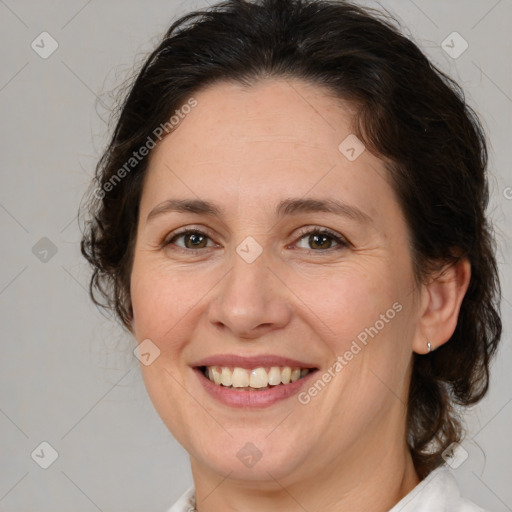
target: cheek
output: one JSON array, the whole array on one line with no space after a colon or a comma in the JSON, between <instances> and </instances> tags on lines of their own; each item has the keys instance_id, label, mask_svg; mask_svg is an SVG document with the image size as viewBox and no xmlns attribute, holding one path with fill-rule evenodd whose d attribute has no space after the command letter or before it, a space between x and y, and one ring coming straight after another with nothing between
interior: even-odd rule
<instances>
[{"instance_id":1,"label":"cheek","mask_svg":"<svg viewBox=\"0 0 512 512\"><path fill-rule=\"evenodd\" d=\"M150 338L162 348L175 337L173 333L197 301L198 285L197 279L192 275L175 270L171 272L160 265L155 265L150 262L139 261L135 260L131 278L131 296L133 311L133 328L135 336L139 340L146 338Z\"/></svg>"},{"instance_id":2,"label":"cheek","mask_svg":"<svg viewBox=\"0 0 512 512\"><path fill-rule=\"evenodd\" d=\"M334 349L338 350L345 350L345 345L362 331L379 320L381 314L386 312L397 300L398 290L394 281L390 280L382 265L377 268L369 269L354 265L348 265L342 268L337 268L327 272L325 268L316 270L315 275L309 274L305 279L303 274L298 274L294 277L289 278L296 282L290 286L304 303L303 310L310 310L312 321L316 318L315 322L319 328L319 333L324 331L326 339L330 339Z\"/></svg>"},{"instance_id":3,"label":"cheek","mask_svg":"<svg viewBox=\"0 0 512 512\"><path fill-rule=\"evenodd\" d=\"M354 401L379 400L389 394L389 389L396 390L396 395L401 393L410 357L411 327L410 323L411 276L405 271L399 272L395 266L381 261L379 265L369 266L351 265L325 276L325 271L319 270L315 279L297 280L295 289L301 290L299 295L310 308L310 318L319 337L327 346L332 364L341 355L343 368L339 372L332 390L337 389L336 396L350 401L350 397L359 397ZM339 394L339 386L346 388L346 393ZM333 403L340 399L332 396ZM351 407L359 407L356 402Z\"/></svg>"}]
</instances>

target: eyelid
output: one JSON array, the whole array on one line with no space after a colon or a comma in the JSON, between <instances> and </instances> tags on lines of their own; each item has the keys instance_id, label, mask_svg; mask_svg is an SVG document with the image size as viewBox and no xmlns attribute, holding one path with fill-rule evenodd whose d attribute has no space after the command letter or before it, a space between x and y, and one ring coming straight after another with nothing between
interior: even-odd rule
<instances>
[{"instance_id":1,"label":"eyelid","mask_svg":"<svg viewBox=\"0 0 512 512\"><path fill-rule=\"evenodd\" d=\"M168 235L162 240L161 246L164 247L170 244L172 240L181 236L186 235L192 233L196 233L201 234L206 236L213 241L213 236L211 231L207 228L203 226L196 226L192 225L181 228L179 228ZM190 251L194 249L186 249L178 246L177 245L178 249L182 249L186 251Z\"/></svg>"},{"instance_id":2,"label":"eyelid","mask_svg":"<svg viewBox=\"0 0 512 512\"><path fill-rule=\"evenodd\" d=\"M312 225L310 225L300 229L296 237L295 243L303 238L308 234L321 234L326 235L334 239L339 246L347 247L352 246L351 242L344 236L337 232L328 228ZM322 251L317 251L309 249L310 252L328 252L336 248L333 248Z\"/></svg>"},{"instance_id":3,"label":"eyelid","mask_svg":"<svg viewBox=\"0 0 512 512\"><path fill-rule=\"evenodd\" d=\"M338 250L353 247L352 243L347 238L341 234L328 228L317 226L307 226L302 228L297 235L293 244L295 244L301 240L307 235L317 234L320 235L325 235L333 239L336 244L335 246L325 250L301 249L311 254L329 254Z\"/></svg>"}]
</instances>

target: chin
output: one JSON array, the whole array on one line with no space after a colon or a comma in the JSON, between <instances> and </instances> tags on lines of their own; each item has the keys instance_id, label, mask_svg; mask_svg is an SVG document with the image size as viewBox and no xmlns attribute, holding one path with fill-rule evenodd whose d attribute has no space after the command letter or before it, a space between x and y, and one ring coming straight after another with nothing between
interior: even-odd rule
<instances>
[{"instance_id":1,"label":"chin","mask_svg":"<svg viewBox=\"0 0 512 512\"><path fill-rule=\"evenodd\" d=\"M202 465L208 466L210 470L226 478L228 474L230 479L256 482L280 480L286 478L297 471L304 464L307 457L303 445L298 452L297 445L289 435L284 438L274 434L269 435L270 430L266 430L264 434L253 432L249 429L244 429L238 433L231 432L232 438L226 434L223 440L218 440L208 436L207 446L208 450L204 451L205 445L201 444L188 452L195 453L194 458Z\"/></svg>"}]
</instances>

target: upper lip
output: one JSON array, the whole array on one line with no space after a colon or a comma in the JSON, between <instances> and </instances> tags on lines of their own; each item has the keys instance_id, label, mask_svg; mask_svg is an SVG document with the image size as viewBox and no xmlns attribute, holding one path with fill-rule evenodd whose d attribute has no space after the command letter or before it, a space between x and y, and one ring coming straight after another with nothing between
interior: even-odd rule
<instances>
[{"instance_id":1,"label":"upper lip","mask_svg":"<svg viewBox=\"0 0 512 512\"><path fill-rule=\"evenodd\" d=\"M243 356L232 354L217 354L197 361L191 364L192 367L211 366L238 367L249 369L261 367L267 367L278 366L282 367L287 366L294 368L312 369L316 367L308 363L294 359L271 354L255 356Z\"/></svg>"}]
</instances>

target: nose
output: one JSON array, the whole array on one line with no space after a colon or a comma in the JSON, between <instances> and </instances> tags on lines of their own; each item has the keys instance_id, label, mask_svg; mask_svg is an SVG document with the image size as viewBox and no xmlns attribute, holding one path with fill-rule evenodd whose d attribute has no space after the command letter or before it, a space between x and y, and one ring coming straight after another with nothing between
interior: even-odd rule
<instances>
[{"instance_id":1,"label":"nose","mask_svg":"<svg viewBox=\"0 0 512 512\"><path fill-rule=\"evenodd\" d=\"M216 289L218 294L211 301L209 311L209 320L216 328L229 332L231 336L237 339L255 339L274 330L281 329L290 322L292 309L289 299L289 291L277 271L270 268L270 261L263 252L254 262L249 263L235 253L231 269Z\"/></svg>"}]
</instances>

